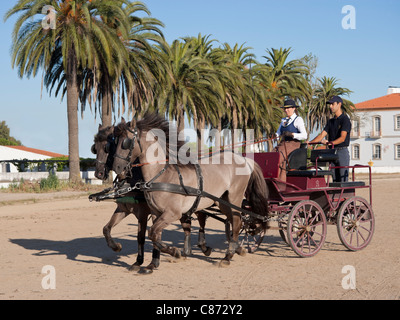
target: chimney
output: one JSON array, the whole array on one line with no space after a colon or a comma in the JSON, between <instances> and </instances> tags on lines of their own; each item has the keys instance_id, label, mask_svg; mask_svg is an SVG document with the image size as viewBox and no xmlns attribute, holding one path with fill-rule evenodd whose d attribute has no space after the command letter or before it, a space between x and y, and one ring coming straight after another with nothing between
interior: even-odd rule
<instances>
[{"instance_id":1,"label":"chimney","mask_svg":"<svg viewBox=\"0 0 400 320\"><path fill-rule=\"evenodd\" d=\"M390 94L396 93L400 93L400 87L394 86L389 86L387 92L388 96Z\"/></svg>"}]
</instances>

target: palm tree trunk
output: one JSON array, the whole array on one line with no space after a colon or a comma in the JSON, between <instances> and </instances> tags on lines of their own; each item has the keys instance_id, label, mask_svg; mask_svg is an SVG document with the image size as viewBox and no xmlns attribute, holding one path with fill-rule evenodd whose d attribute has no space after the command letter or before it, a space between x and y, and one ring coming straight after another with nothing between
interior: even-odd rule
<instances>
[{"instance_id":1,"label":"palm tree trunk","mask_svg":"<svg viewBox=\"0 0 400 320\"><path fill-rule=\"evenodd\" d=\"M205 120L203 115L199 115L201 116L198 119L196 128L197 136L197 144L198 156L199 158L203 156L204 153L206 153L206 150L203 149L203 142L202 137L203 139L202 133L205 126Z\"/></svg>"},{"instance_id":2,"label":"palm tree trunk","mask_svg":"<svg viewBox=\"0 0 400 320\"><path fill-rule=\"evenodd\" d=\"M183 131L185 127L184 120L184 111L182 110L180 110L180 112L178 116L177 123L178 136L182 131Z\"/></svg>"},{"instance_id":3,"label":"palm tree trunk","mask_svg":"<svg viewBox=\"0 0 400 320\"><path fill-rule=\"evenodd\" d=\"M235 134L235 129L239 128L238 127L238 116L236 106L233 106L232 113L232 118L231 125L232 123L231 133L232 149L234 149L236 147L239 140L239 136L238 138Z\"/></svg>"},{"instance_id":4,"label":"palm tree trunk","mask_svg":"<svg viewBox=\"0 0 400 320\"><path fill-rule=\"evenodd\" d=\"M79 140L78 117L78 96L77 73L77 62L75 53L73 47L69 53L68 63L67 68L66 76L67 80L67 107L68 129L69 169L69 180L72 182L77 182L81 181L80 173L79 152Z\"/></svg>"},{"instance_id":5,"label":"palm tree trunk","mask_svg":"<svg viewBox=\"0 0 400 320\"><path fill-rule=\"evenodd\" d=\"M219 145L218 143L219 148L224 147L224 140L222 134L222 123L221 116L218 121L217 130L218 128L219 136Z\"/></svg>"},{"instance_id":6,"label":"palm tree trunk","mask_svg":"<svg viewBox=\"0 0 400 320\"><path fill-rule=\"evenodd\" d=\"M102 123L103 127L106 127L111 126L112 122L112 90L109 77L108 75L104 75L103 79L103 83L105 87L105 91L103 96L102 99L102 111L101 109L102 115L101 114L102 119Z\"/></svg>"}]
</instances>

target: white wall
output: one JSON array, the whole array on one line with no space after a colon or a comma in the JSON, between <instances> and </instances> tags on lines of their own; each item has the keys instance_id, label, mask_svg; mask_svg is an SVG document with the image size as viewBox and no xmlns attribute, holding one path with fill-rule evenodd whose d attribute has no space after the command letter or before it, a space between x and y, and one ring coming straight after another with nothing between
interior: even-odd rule
<instances>
[{"instance_id":1,"label":"white wall","mask_svg":"<svg viewBox=\"0 0 400 320\"><path fill-rule=\"evenodd\" d=\"M39 181L42 179L48 178L49 174L48 172L10 172L6 173L0 173L0 188L8 188L10 184L14 183L18 183L22 179L25 181ZM94 171L81 171L81 177L83 182L90 184L102 185L102 180L97 179L94 175ZM61 180L69 180L69 172L56 172L56 176Z\"/></svg>"},{"instance_id":2,"label":"white wall","mask_svg":"<svg viewBox=\"0 0 400 320\"><path fill-rule=\"evenodd\" d=\"M360 147L360 159L358 160L351 159L351 165L358 164L367 164L371 159L373 162L373 169L380 168L378 172L400 172L400 160L395 158L395 145L400 143L400 130L395 130L395 116L400 114L400 108L396 110L383 110L359 111L355 113L360 119L360 134L359 138L351 138L351 145L358 144ZM370 133L373 132L373 116L380 116L381 120L381 136L376 138L371 137L367 137L366 133ZM381 159L373 159L373 144L381 144ZM350 152L353 150L350 147Z\"/></svg>"},{"instance_id":3,"label":"white wall","mask_svg":"<svg viewBox=\"0 0 400 320\"><path fill-rule=\"evenodd\" d=\"M25 159L34 160L43 160L51 158L52 157L31 152L16 149L5 146L0 146L0 161L3 160L21 160ZM12 164L10 164L11 173L12 172L18 172L18 171L17 167ZM5 172L4 167L4 165L0 165L0 172Z\"/></svg>"}]
</instances>

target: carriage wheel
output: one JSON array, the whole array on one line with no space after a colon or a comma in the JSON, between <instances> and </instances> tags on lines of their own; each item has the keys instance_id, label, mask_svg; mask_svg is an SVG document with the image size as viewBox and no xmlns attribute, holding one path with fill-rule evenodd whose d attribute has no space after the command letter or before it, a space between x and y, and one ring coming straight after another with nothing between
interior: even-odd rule
<instances>
[{"instance_id":1,"label":"carriage wheel","mask_svg":"<svg viewBox=\"0 0 400 320\"><path fill-rule=\"evenodd\" d=\"M254 253L259 247L263 241L265 236L265 230L264 228L260 228L256 230L251 229L248 225L247 226L245 221L239 234L239 238L243 239L240 242L240 247L242 247L246 246L249 253ZM231 225L228 221L225 225L225 232L228 242L232 239L232 236Z\"/></svg>"},{"instance_id":2,"label":"carriage wheel","mask_svg":"<svg viewBox=\"0 0 400 320\"><path fill-rule=\"evenodd\" d=\"M337 228L339 237L344 246L350 250L353 251L361 250L367 246L371 240L374 232L375 222L374 215L371 207L368 202L364 198L356 196L348 199L341 205L337 218Z\"/></svg>"},{"instance_id":3,"label":"carriage wheel","mask_svg":"<svg viewBox=\"0 0 400 320\"><path fill-rule=\"evenodd\" d=\"M279 230L279 233L283 241L287 244L288 244L288 240L287 242L285 231L281 230Z\"/></svg>"},{"instance_id":4,"label":"carriage wheel","mask_svg":"<svg viewBox=\"0 0 400 320\"><path fill-rule=\"evenodd\" d=\"M299 202L293 207L288 219L287 228L287 238L288 242L294 251L301 257L311 257L318 253L325 241L327 229L327 224L325 215L321 207L316 202L309 200L304 200Z\"/></svg>"},{"instance_id":5,"label":"carriage wheel","mask_svg":"<svg viewBox=\"0 0 400 320\"><path fill-rule=\"evenodd\" d=\"M246 243L247 247L249 253L254 253L259 247L263 241L265 236L265 230L264 228L260 228L256 233L245 230L244 237L242 243Z\"/></svg>"},{"instance_id":6,"label":"carriage wheel","mask_svg":"<svg viewBox=\"0 0 400 320\"><path fill-rule=\"evenodd\" d=\"M289 244L287 238L287 225L286 221L282 222L279 222L278 225L279 229L279 233L283 241L287 244Z\"/></svg>"}]
</instances>

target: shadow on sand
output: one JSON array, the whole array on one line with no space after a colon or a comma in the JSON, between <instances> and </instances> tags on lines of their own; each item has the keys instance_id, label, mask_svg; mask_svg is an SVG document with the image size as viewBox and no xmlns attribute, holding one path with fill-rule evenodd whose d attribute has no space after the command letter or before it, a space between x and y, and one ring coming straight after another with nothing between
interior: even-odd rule
<instances>
[{"instance_id":1,"label":"shadow on sand","mask_svg":"<svg viewBox=\"0 0 400 320\"><path fill-rule=\"evenodd\" d=\"M59 255L64 256L69 260L87 263L92 263L112 265L127 268L136 261L137 247L136 234L124 234L123 237L114 236L114 240L122 245L122 252L113 252L107 245L104 237L93 237L79 238L65 241L46 239L8 239L12 243L22 247L29 251L33 251L32 255L37 256L46 256ZM197 246L198 227L192 226L191 240L193 253L193 257L201 259L207 259L210 263L214 263L219 260L227 248L227 243L225 234L221 230L206 228L206 237L207 245L213 248L213 252L210 257L205 257ZM171 229L164 230L163 235L163 239L166 243L182 249L184 244L184 234L180 224L174 224ZM254 253L266 255L275 256L274 251L285 246L281 239L270 235L265 237L264 241L259 250ZM145 251L145 259L150 261L151 257L152 245L150 241L146 238ZM128 263L121 260L121 257L128 257L132 260ZM136 228L138 224L127 224ZM215 256L215 252L221 253Z\"/></svg>"}]
</instances>

